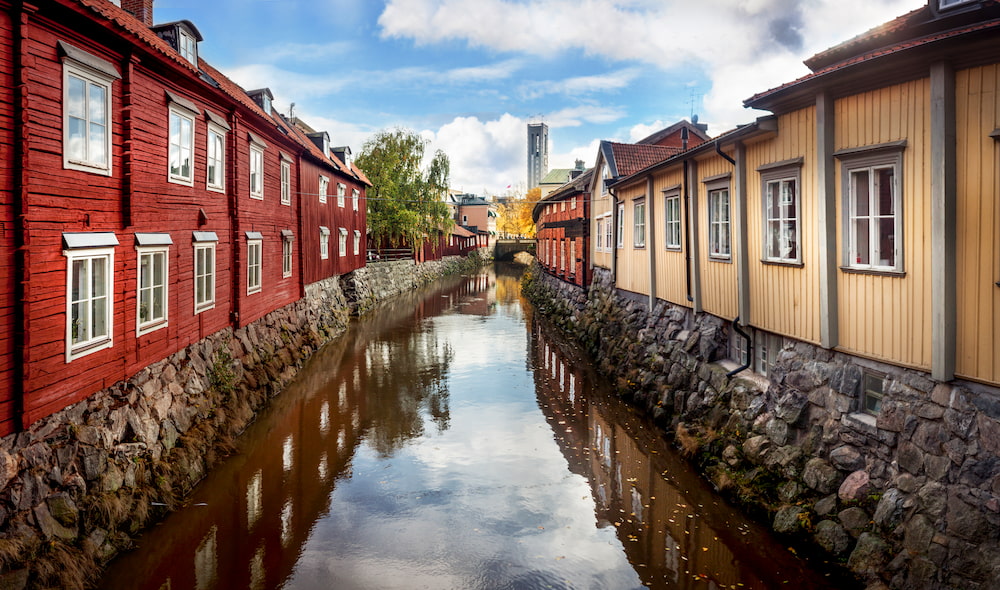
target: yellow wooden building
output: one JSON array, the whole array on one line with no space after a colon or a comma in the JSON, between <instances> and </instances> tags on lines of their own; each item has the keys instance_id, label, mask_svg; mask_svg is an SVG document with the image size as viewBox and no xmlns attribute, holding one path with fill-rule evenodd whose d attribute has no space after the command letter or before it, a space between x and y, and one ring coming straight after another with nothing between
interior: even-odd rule
<instances>
[{"instance_id":1,"label":"yellow wooden building","mask_svg":"<svg viewBox=\"0 0 1000 590\"><path fill-rule=\"evenodd\" d=\"M1000 3L996 0L930 0L926 6L807 60L810 75L749 98L744 105L773 114L623 176L601 168L608 160L598 157L592 232L604 232L603 248L592 252L592 265L611 270L617 287L649 298L651 307L660 299L750 327L755 337L754 369L765 373L778 348L800 341L888 364L925 371L940 382L959 378L1000 386L1000 42Z\"/></svg>"}]
</instances>

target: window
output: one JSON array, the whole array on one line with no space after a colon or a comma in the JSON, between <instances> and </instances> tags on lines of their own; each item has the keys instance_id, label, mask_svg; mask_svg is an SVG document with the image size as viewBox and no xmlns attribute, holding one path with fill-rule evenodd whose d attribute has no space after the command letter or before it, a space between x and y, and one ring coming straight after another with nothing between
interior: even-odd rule
<instances>
[{"instance_id":1,"label":"window","mask_svg":"<svg viewBox=\"0 0 1000 590\"><path fill-rule=\"evenodd\" d=\"M957 6L975 1L976 0L939 0L939 10L943 10L952 8Z\"/></svg>"},{"instance_id":2,"label":"window","mask_svg":"<svg viewBox=\"0 0 1000 590\"><path fill-rule=\"evenodd\" d=\"M602 194L608 194L608 184L613 178L611 174L610 169L607 163L604 163L602 167L601 184Z\"/></svg>"},{"instance_id":3,"label":"window","mask_svg":"<svg viewBox=\"0 0 1000 590\"><path fill-rule=\"evenodd\" d=\"M121 78L112 64L64 42L59 42L59 50L63 57L63 168L96 173L110 176L112 172L111 155L111 100L113 79Z\"/></svg>"},{"instance_id":4,"label":"window","mask_svg":"<svg viewBox=\"0 0 1000 590\"><path fill-rule=\"evenodd\" d=\"M681 250L681 219L680 196L679 192L667 194L665 198L665 244L667 249Z\"/></svg>"},{"instance_id":5,"label":"window","mask_svg":"<svg viewBox=\"0 0 1000 590\"><path fill-rule=\"evenodd\" d=\"M359 210L360 191L357 189L352 189L352 204L354 212Z\"/></svg>"},{"instance_id":6,"label":"window","mask_svg":"<svg viewBox=\"0 0 1000 590\"><path fill-rule=\"evenodd\" d=\"M218 239L214 232L194 232L194 280L195 284L194 303L194 310L196 314L215 307L215 268L216 246Z\"/></svg>"},{"instance_id":7,"label":"window","mask_svg":"<svg viewBox=\"0 0 1000 590\"><path fill-rule=\"evenodd\" d=\"M82 233L78 234L64 233L63 238L67 263L66 362L112 346L114 250L114 246L119 245L114 233Z\"/></svg>"},{"instance_id":8,"label":"window","mask_svg":"<svg viewBox=\"0 0 1000 590\"><path fill-rule=\"evenodd\" d=\"M262 291L262 234L258 232L246 232L247 242L247 295Z\"/></svg>"},{"instance_id":9,"label":"window","mask_svg":"<svg viewBox=\"0 0 1000 590\"><path fill-rule=\"evenodd\" d=\"M281 180L280 192L281 190L280 201L282 205L290 205L291 201L291 166L289 161L282 159L280 168Z\"/></svg>"},{"instance_id":10,"label":"window","mask_svg":"<svg viewBox=\"0 0 1000 590\"><path fill-rule=\"evenodd\" d=\"M604 231L604 218L597 218L595 228L595 251L602 252L604 249L603 235Z\"/></svg>"},{"instance_id":11,"label":"window","mask_svg":"<svg viewBox=\"0 0 1000 590\"><path fill-rule=\"evenodd\" d=\"M613 238L613 228L611 216L610 212L605 215L605 251L609 252L612 250Z\"/></svg>"},{"instance_id":12,"label":"window","mask_svg":"<svg viewBox=\"0 0 1000 590\"><path fill-rule=\"evenodd\" d=\"M624 204L619 204L617 208L617 248L623 248L624 232Z\"/></svg>"},{"instance_id":13,"label":"window","mask_svg":"<svg viewBox=\"0 0 1000 590\"><path fill-rule=\"evenodd\" d=\"M347 252L347 232L346 228L339 228L339 241L338 239L339 256L342 257L346 256Z\"/></svg>"},{"instance_id":14,"label":"window","mask_svg":"<svg viewBox=\"0 0 1000 590\"><path fill-rule=\"evenodd\" d=\"M168 150L169 170L169 181L189 185L193 184L194 117L186 111L172 105L169 109L169 146Z\"/></svg>"},{"instance_id":15,"label":"window","mask_svg":"<svg viewBox=\"0 0 1000 590\"><path fill-rule=\"evenodd\" d=\"M902 243L902 221L898 183L899 157L897 153L895 161L867 161L861 160L851 163L845 163L847 179L847 205L845 210L848 216L847 241L847 266L852 268L894 271L902 271L901 249Z\"/></svg>"},{"instance_id":16,"label":"window","mask_svg":"<svg viewBox=\"0 0 1000 590\"><path fill-rule=\"evenodd\" d=\"M346 185L338 182L337 189L337 201L338 207L345 207Z\"/></svg>"},{"instance_id":17,"label":"window","mask_svg":"<svg viewBox=\"0 0 1000 590\"><path fill-rule=\"evenodd\" d=\"M560 239L557 243L557 247L559 259L559 266L560 270L564 272L566 268L566 262L565 241Z\"/></svg>"},{"instance_id":18,"label":"window","mask_svg":"<svg viewBox=\"0 0 1000 590\"><path fill-rule=\"evenodd\" d=\"M886 376L865 370L863 375L862 410L868 414L877 415L880 413L883 396L885 377Z\"/></svg>"},{"instance_id":19,"label":"window","mask_svg":"<svg viewBox=\"0 0 1000 590\"><path fill-rule=\"evenodd\" d=\"M327 193L329 181L327 177L321 175L319 178L319 202L325 204L327 201Z\"/></svg>"},{"instance_id":20,"label":"window","mask_svg":"<svg viewBox=\"0 0 1000 590\"><path fill-rule=\"evenodd\" d=\"M226 131L216 125L210 123L208 126L207 139L207 171L206 184L208 189L221 192L225 192L225 141Z\"/></svg>"},{"instance_id":21,"label":"window","mask_svg":"<svg viewBox=\"0 0 1000 590\"><path fill-rule=\"evenodd\" d=\"M263 199L263 195L264 147L258 143L251 143L250 148L250 165L249 169L250 173L250 197L256 199Z\"/></svg>"},{"instance_id":22,"label":"window","mask_svg":"<svg viewBox=\"0 0 1000 590\"><path fill-rule=\"evenodd\" d=\"M633 208L633 239L634 247L642 249L645 245L645 204L644 200L635 200Z\"/></svg>"},{"instance_id":23,"label":"window","mask_svg":"<svg viewBox=\"0 0 1000 590\"><path fill-rule=\"evenodd\" d=\"M329 259L329 242L330 230L324 226L320 226L320 255L321 259Z\"/></svg>"},{"instance_id":24,"label":"window","mask_svg":"<svg viewBox=\"0 0 1000 590\"><path fill-rule=\"evenodd\" d=\"M769 165L758 169L761 173L763 197L762 201L764 222L762 255L764 260L773 262L800 263L802 259L801 250L801 199L799 193L799 170L801 158L790 165Z\"/></svg>"},{"instance_id":25,"label":"window","mask_svg":"<svg viewBox=\"0 0 1000 590\"><path fill-rule=\"evenodd\" d=\"M731 256L730 231L730 202L728 185L724 188L710 189L708 195L709 215L709 257L722 260L729 260Z\"/></svg>"},{"instance_id":26,"label":"window","mask_svg":"<svg viewBox=\"0 0 1000 590\"><path fill-rule=\"evenodd\" d=\"M136 336L154 331L167 325L168 295L168 272L169 246L173 242L168 234L148 234L136 233L138 263L136 303L137 307Z\"/></svg>"},{"instance_id":27,"label":"window","mask_svg":"<svg viewBox=\"0 0 1000 590\"><path fill-rule=\"evenodd\" d=\"M197 66L197 41L195 37L183 30L178 29L178 51L181 56L192 64Z\"/></svg>"},{"instance_id":28,"label":"window","mask_svg":"<svg viewBox=\"0 0 1000 590\"><path fill-rule=\"evenodd\" d=\"M353 233L354 237L353 242L353 255L360 255L361 230L355 229ZM453 242L453 235L452 240Z\"/></svg>"},{"instance_id":29,"label":"window","mask_svg":"<svg viewBox=\"0 0 1000 590\"><path fill-rule=\"evenodd\" d=\"M290 230L281 230L282 240L282 276L285 278L291 277L293 269L293 259L292 252L294 236L293 232Z\"/></svg>"},{"instance_id":30,"label":"window","mask_svg":"<svg viewBox=\"0 0 1000 590\"><path fill-rule=\"evenodd\" d=\"M571 209L575 210L577 207L577 198L575 197L570 201Z\"/></svg>"}]
</instances>

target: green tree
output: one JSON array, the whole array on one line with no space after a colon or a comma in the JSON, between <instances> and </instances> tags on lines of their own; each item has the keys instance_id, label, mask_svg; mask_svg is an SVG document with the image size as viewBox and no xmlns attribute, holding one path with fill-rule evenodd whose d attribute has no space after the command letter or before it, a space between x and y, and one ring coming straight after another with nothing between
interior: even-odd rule
<instances>
[{"instance_id":1,"label":"green tree","mask_svg":"<svg viewBox=\"0 0 1000 590\"><path fill-rule=\"evenodd\" d=\"M368 230L374 244L387 243L391 245L420 247L427 237L441 231L449 231L453 223L443 197L447 192L450 179L450 162L446 154L439 150L433 156L426 170L421 169L427 141L409 129L382 130L365 143L356 161L373 185L367 192L368 210Z\"/></svg>"}]
</instances>

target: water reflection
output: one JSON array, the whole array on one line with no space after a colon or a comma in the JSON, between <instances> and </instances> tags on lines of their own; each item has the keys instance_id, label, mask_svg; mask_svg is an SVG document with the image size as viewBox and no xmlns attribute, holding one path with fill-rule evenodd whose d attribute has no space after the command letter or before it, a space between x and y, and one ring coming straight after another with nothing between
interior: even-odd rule
<instances>
[{"instance_id":1,"label":"water reflection","mask_svg":"<svg viewBox=\"0 0 1000 590\"><path fill-rule=\"evenodd\" d=\"M794 579L796 588L822 588L824 583L775 543L745 541L765 533L716 504L699 479L672 457L658 434L600 391L600 383L571 349L549 336L521 299L517 272L500 271L450 279L380 309L316 355L292 385L241 439L240 452L202 482L189 504L140 539L141 549L120 558L107 573L102 587L150 589L491 588L769 588Z\"/></svg>"}]
</instances>

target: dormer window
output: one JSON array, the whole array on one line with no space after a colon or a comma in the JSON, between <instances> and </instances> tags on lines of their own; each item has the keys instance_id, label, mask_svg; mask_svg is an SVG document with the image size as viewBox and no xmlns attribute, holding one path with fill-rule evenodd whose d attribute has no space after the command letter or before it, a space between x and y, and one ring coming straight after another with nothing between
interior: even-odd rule
<instances>
[{"instance_id":1,"label":"dormer window","mask_svg":"<svg viewBox=\"0 0 1000 590\"><path fill-rule=\"evenodd\" d=\"M271 115L273 95L267 87L262 89L252 90L247 92L248 96L263 110L266 115Z\"/></svg>"},{"instance_id":2,"label":"dormer window","mask_svg":"<svg viewBox=\"0 0 1000 590\"><path fill-rule=\"evenodd\" d=\"M978 1L979 0L937 0L939 10L945 10L953 8L961 5L968 4Z\"/></svg>"},{"instance_id":3,"label":"dormer window","mask_svg":"<svg viewBox=\"0 0 1000 590\"><path fill-rule=\"evenodd\" d=\"M183 30L180 29L178 39L178 51L182 57L191 63L197 66L198 59L197 54L197 41L191 34Z\"/></svg>"}]
</instances>

